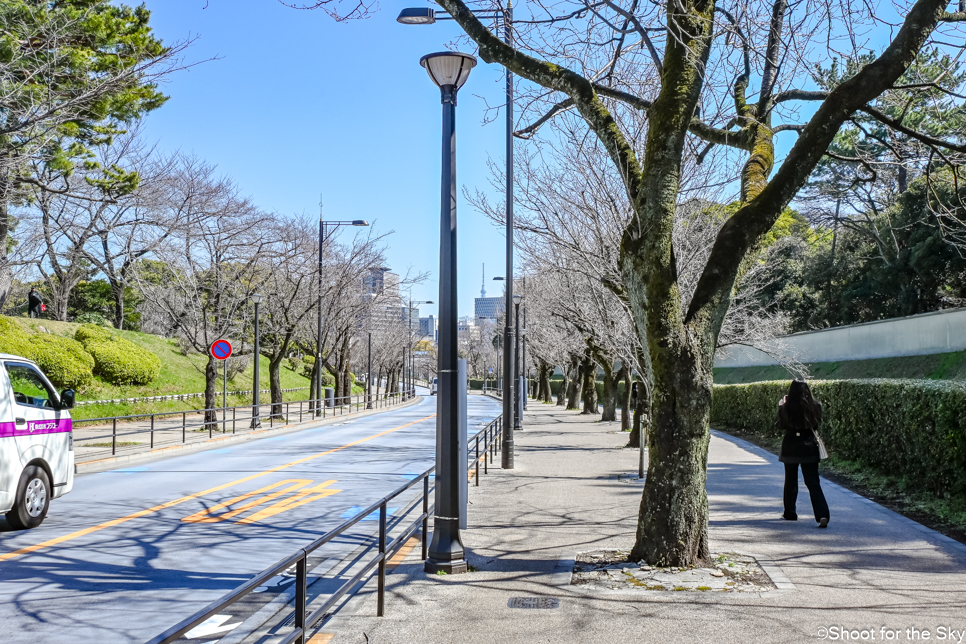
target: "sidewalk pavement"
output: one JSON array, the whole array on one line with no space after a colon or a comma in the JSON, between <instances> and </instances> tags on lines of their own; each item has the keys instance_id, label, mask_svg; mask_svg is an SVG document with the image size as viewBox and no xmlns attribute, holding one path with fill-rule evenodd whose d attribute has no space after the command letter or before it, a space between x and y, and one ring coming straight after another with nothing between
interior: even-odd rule
<instances>
[{"instance_id":1,"label":"sidewalk pavement","mask_svg":"<svg viewBox=\"0 0 966 644\"><path fill-rule=\"evenodd\" d=\"M527 413L525 431L517 435L516 470L494 470L469 492L469 529L462 532L469 562L477 571L462 575L440 576L424 574L418 547L387 579L386 617L375 616L374 583L322 628L310 642L406 644L658 642L769 643L832 641L924 641L929 630L929 641L966 642L966 547L823 479L832 514L828 530L817 530L804 485L800 485L799 522L780 520L783 471L775 456L743 441L716 433L712 438L709 459L710 534L712 551L749 553L773 564L767 569L780 588L759 594L640 591L587 591L568 585L575 552L608 548L631 548L642 484L635 479L625 483L617 477L636 477L637 450L619 449L627 442L617 423L600 423L580 414L533 403ZM559 598L559 609L508 608L513 597Z\"/></svg>"}]
</instances>

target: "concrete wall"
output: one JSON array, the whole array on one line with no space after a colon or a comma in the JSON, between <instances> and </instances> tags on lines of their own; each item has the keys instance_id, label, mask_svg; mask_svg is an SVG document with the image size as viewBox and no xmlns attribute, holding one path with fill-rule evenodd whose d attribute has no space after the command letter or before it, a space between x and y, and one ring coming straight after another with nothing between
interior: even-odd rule
<instances>
[{"instance_id":1,"label":"concrete wall","mask_svg":"<svg viewBox=\"0 0 966 644\"><path fill-rule=\"evenodd\" d=\"M774 355L784 355L803 363L816 362L831 362L952 352L966 350L966 307L900 318L799 333L777 338L772 346L763 347L764 351L749 346L737 345L721 349L716 354L715 367L742 367L780 364Z\"/></svg>"}]
</instances>

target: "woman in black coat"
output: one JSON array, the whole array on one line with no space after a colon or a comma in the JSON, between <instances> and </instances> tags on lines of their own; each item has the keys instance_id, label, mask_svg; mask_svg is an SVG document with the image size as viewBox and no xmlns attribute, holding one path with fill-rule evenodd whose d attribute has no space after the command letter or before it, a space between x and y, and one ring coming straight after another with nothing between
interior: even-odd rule
<instances>
[{"instance_id":1,"label":"woman in black coat","mask_svg":"<svg viewBox=\"0 0 966 644\"><path fill-rule=\"evenodd\" d=\"M813 398L807 383L801 380L795 380L791 384L787 394L780 403L778 413L778 425L784 431L779 460L785 464L784 505L783 519L797 521L796 504L798 492L798 469L801 465L803 478L809 491L815 518L821 528L826 528L829 520L829 508L820 484L818 469L820 457L816 434L822 418L822 404Z\"/></svg>"}]
</instances>

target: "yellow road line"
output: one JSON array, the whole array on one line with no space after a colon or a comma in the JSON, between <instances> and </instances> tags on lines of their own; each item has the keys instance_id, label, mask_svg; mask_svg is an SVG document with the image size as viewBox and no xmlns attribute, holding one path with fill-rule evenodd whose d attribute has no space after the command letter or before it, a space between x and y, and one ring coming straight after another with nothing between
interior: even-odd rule
<instances>
[{"instance_id":1,"label":"yellow road line","mask_svg":"<svg viewBox=\"0 0 966 644\"><path fill-rule=\"evenodd\" d=\"M0 555L0 561L5 561L50 547L143 517L147 516L194 499L292 467L386 435L410 426L433 418L436 414L429 416L371 436L351 442L345 445L323 452L305 457L289 463L196 493L170 501L112 520L11 552Z\"/></svg>"},{"instance_id":2,"label":"yellow road line","mask_svg":"<svg viewBox=\"0 0 966 644\"><path fill-rule=\"evenodd\" d=\"M406 544L400 547L395 554L391 557L387 563L387 568L393 569L402 563L415 547L421 543L420 537L410 537Z\"/></svg>"}]
</instances>

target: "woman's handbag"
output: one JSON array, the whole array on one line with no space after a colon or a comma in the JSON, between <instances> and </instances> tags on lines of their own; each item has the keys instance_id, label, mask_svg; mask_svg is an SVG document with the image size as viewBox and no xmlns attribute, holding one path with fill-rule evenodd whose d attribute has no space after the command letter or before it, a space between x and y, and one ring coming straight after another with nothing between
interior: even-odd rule
<instances>
[{"instance_id":1,"label":"woman's handbag","mask_svg":"<svg viewBox=\"0 0 966 644\"><path fill-rule=\"evenodd\" d=\"M818 446L819 452L820 460L826 460L829 456L824 442L816 430L812 430Z\"/></svg>"}]
</instances>

